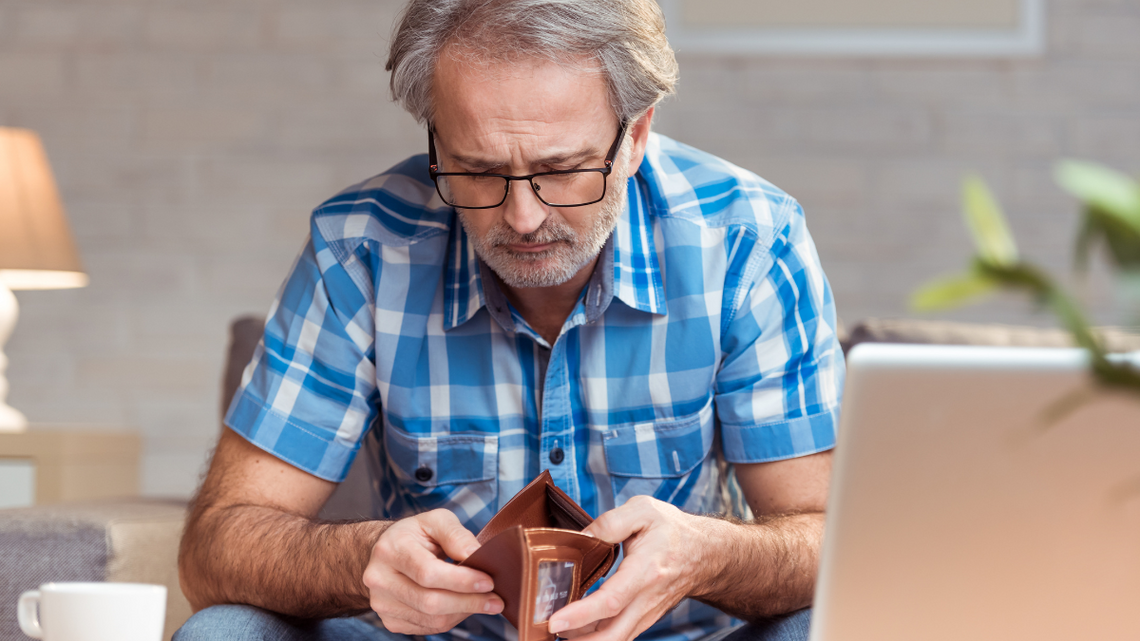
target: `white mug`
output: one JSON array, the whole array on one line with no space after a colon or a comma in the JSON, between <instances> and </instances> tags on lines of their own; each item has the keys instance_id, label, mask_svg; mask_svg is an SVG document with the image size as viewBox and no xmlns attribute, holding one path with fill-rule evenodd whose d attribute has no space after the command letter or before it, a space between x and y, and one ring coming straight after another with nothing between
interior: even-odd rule
<instances>
[{"instance_id":1,"label":"white mug","mask_svg":"<svg viewBox=\"0 0 1140 641\"><path fill-rule=\"evenodd\" d=\"M162 641L166 600L166 586L126 583L61 582L42 584L39 589L23 592L18 601L18 621L23 632L33 638L48 641Z\"/></svg>"}]
</instances>

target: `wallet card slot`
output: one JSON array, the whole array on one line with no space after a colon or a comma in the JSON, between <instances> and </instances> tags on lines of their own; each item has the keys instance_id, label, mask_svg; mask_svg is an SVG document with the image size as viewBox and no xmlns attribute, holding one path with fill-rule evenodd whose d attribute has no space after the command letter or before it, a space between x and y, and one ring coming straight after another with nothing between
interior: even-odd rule
<instances>
[{"instance_id":1,"label":"wallet card slot","mask_svg":"<svg viewBox=\"0 0 1140 641\"><path fill-rule=\"evenodd\" d=\"M583 594L609 571L616 557L618 546L577 532L558 529L527 529L525 533L527 544L532 547L557 545L576 549L581 556L581 567L579 575L580 591Z\"/></svg>"},{"instance_id":2,"label":"wallet card slot","mask_svg":"<svg viewBox=\"0 0 1140 641\"><path fill-rule=\"evenodd\" d=\"M572 501L562 496L555 486L547 486L547 509L553 526L562 529L581 531L593 521L589 516L584 514Z\"/></svg>"}]
</instances>

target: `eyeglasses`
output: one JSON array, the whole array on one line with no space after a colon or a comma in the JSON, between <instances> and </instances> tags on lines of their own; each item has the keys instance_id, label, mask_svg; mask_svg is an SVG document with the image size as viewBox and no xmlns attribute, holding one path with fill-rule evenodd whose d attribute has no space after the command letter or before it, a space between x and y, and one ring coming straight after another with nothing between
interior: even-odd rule
<instances>
[{"instance_id":1,"label":"eyeglasses","mask_svg":"<svg viewBox=\"0 0 1140 641\"><path fill-rule=\"evenodd\" d=\"M550 171L521 176L487 173L439 172L433 131L429 126L429 173L435 184L437 192L445 203L453 207L465 209L489 209L501 206L505 201L509 192L511 181L528 181L539 200L547 206L556 207L575 207L593 204L605 199L608 176L611 172L613 163L629 123L623 121L604 161L605 167Z\"/></svg>"}]
</instances>

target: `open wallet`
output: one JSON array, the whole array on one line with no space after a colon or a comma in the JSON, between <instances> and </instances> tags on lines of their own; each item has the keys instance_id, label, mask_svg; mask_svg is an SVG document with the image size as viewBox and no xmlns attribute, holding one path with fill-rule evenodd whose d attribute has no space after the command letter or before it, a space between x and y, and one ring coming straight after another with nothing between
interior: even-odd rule
<instances>
[{"instance_id":1,"label":"open wallet","mask_svg":"<svg viewBox=\"0 0 1140 641\"><path fill-rule=\"evenodd\" d=\"M504 601L503 615L519 631L518 641L550 641L556 637L548 631L547 621L554 612L580 598L600 578L605 576L615 562L619 544L610 544L579 532L594 520L566 494L554 484L548 471L544 471L509 501L487 524L476 537L481 547L459 565L483 571L494 579L495 591Z\"/></svg>"}]
</instances>

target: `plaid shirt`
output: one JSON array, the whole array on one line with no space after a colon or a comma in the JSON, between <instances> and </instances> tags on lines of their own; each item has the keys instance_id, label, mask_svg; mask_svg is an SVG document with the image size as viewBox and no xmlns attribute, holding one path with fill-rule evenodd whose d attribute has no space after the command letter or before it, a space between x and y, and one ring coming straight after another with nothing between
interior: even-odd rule
<instances>
[{"instance_id":1,"label":"plaid shirt","mask_svg":"<svg viewBox=\"0 0 1140 641\"><path fill-rule=\"evenodd\" d=\"M378 517L399 518L436 508L450 509L473 533L542 469L593 517L637 495L650 495L692 513L722 513L729 509L725 464L782 460L833 448L844 372L832 296L797 201L752 173L660 135L651 134L643 163L628 183L628 205L558 339L550 346L509 304L449 208L436 195L422 155L336 195L313 211L310 237L269 312L265 333L226 417L226 425L272 454L318 477L340 482L363 444L373 475ZM732 624L734 620L707 605L685 600L642 636L648 639L693 639ZM475 615L450 633L455 638L501 639L515 635L501 617Z\"/></svg>"}]
</instances>

